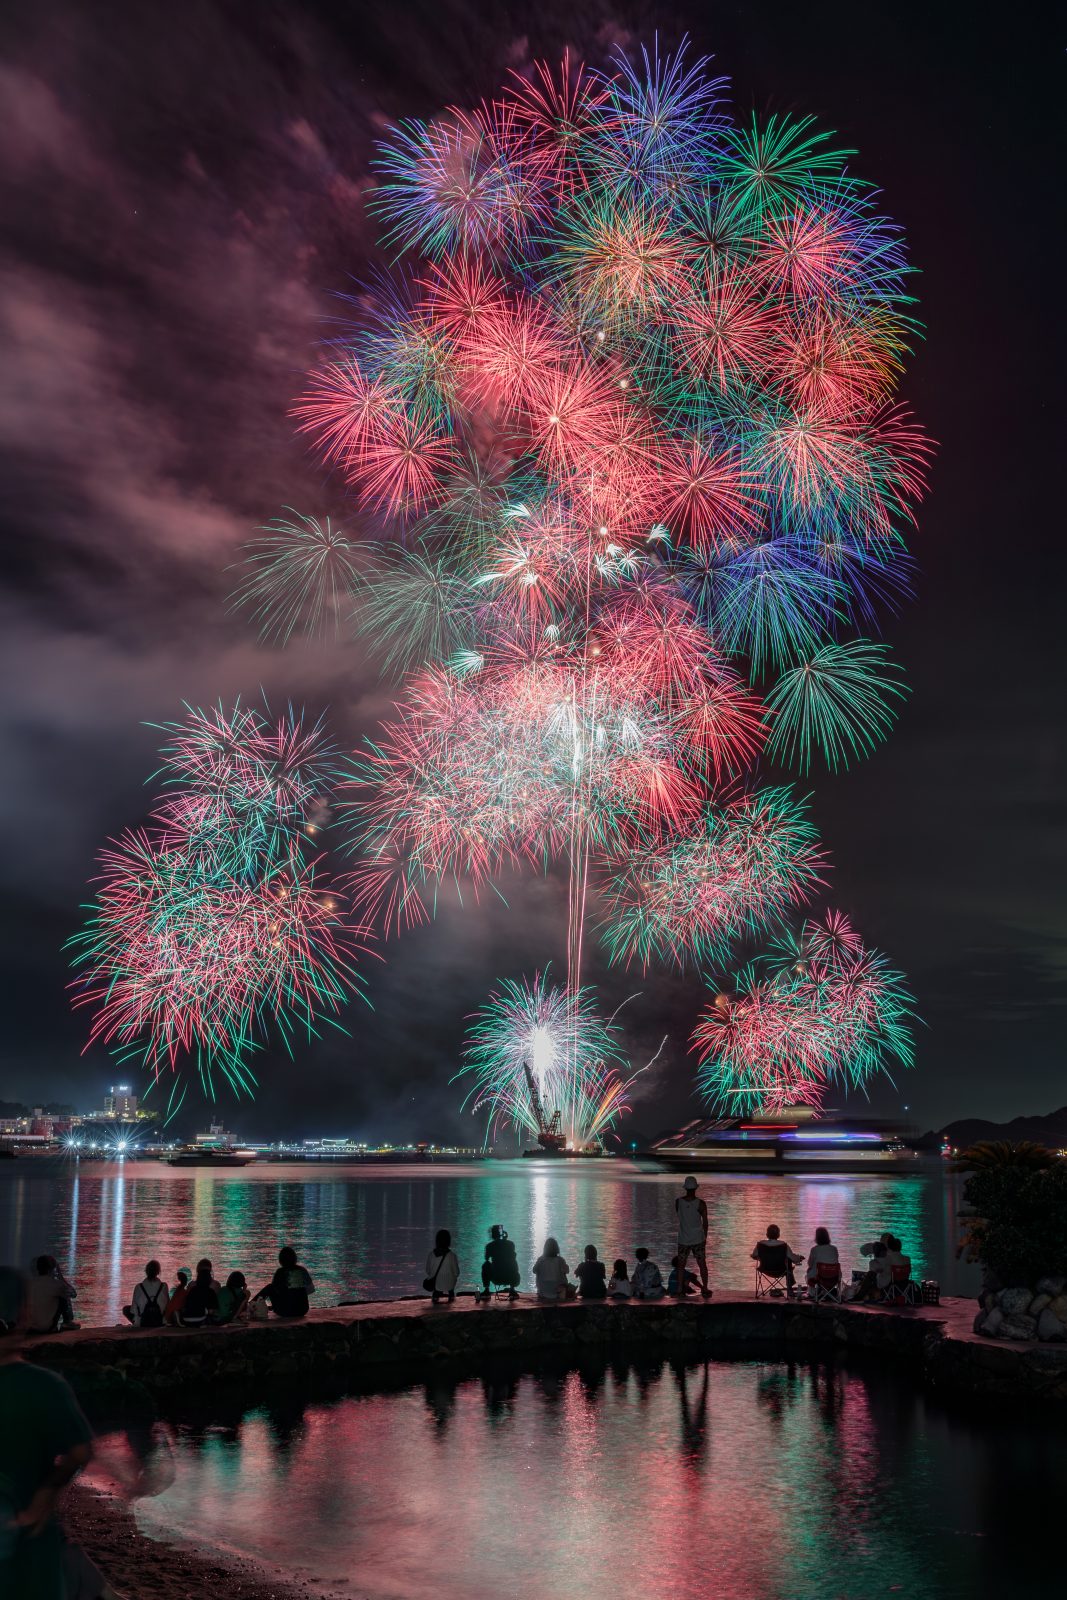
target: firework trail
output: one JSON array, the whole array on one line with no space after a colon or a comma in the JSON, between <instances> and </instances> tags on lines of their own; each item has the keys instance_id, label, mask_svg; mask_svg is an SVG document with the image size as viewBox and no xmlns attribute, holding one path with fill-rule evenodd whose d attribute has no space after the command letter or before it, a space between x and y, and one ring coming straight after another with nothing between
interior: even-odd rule
<instances>
[{"instance_id":1,"label":"firework trail","mask_svg":"<svg viewBox=\"0 0 1067 1600\"><path fill-rule=\"evenodd\" d=\"M736 940L777 936L822 879L824 861L801 803L781 784L759 786L761 752L806 772L817 755L833 767L868 754L890 729L903 690L883 647L863 635L909 592L911 565L904 539L923 488L929 441L893 396L917 326L902 235L828 136L806 118L730 119L723 84L702 61L654 49L602 71L538 63L488 102L397 125L378 146L371 203L394 267L350 299L354 318L292 408L300 431L350 488L362 546L309 517L274 524L253 542L241 598L275 639L302 627L335 628L351 597L359 632L400 687L395 711L352 763L342 803L357 855L352 888L356 915L394 930L426 920L447 880L489 886L502 870L563 868L569 885L565 984L499 992L495 1005L562 1005L570 1088L555 1091L580 1140L601 1124L598 1055L581 1044L590 1012L582 978L592 917L612 961L722 969ZM768 1101L818 1097L835 1077L857 1084L903 1050L877 995L898 983L877 957L801 984L757 963L734 999L715 1003L696 1036L705 1088L762 1083ZM261 859L260 815L211 772L192 791L224 853ZM514 1050L478 1056L479 1104L528 1128ZM738 1042L719 1047L723 1007Z\"/></svg>"}]
</instances>

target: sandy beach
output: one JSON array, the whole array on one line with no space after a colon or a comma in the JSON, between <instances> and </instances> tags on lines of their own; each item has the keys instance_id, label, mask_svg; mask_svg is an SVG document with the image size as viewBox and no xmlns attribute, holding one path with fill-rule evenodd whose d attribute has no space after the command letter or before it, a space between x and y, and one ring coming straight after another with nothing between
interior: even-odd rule
<instances>
[{"instance_id":1,"label":"sandy beach","mask_svg":"<svg viewBox=\"0 0 1067 1600\"><path fill-rule=\"evenodd\" d=\"M89 1487L76 1485L68 1493L61 1516L71 1541L78 1543L124 1600L242 1600L372 1600L363 1589L348 1581L326 1586L305 1584L278 1569L227 1553L195 1549L146 1537L138 1529L128 1502Z\"/></svg>"}]
</instances>

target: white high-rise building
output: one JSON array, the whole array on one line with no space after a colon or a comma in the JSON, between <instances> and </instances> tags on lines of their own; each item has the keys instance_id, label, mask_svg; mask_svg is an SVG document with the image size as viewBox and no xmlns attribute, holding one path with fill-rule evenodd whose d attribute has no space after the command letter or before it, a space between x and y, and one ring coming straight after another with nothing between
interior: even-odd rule
<instances>
[{"instance_id":1,"label":"white high-rise building","mask_svg":"<svg viewBox=\"0 0 1067 1600\"><path fill-rule=\"evenodd\" d=\"M104 1111L105 1115L123 1119L132 1119L137 1116L139 1100L128 1085L117 1085L112 1087L104 1102Z\"/></svg>"}]
</instances>

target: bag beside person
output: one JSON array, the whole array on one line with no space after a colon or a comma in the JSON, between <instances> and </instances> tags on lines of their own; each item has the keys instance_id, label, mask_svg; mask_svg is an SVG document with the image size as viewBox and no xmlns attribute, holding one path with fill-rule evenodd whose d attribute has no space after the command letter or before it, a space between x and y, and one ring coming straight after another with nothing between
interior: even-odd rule
<instances>
[{"instance_id":1,"label":"bag beside person","mask_svg":"<svg viewBox=\"0 0 1067 1600\"><path fill-rule=\"evenodd\" d=\"M438 1277L449 1252L446 1251L439 1259L438 1266L432 1277L426 1277L423 1281L423 1289L427 1292L433 1292L435 1288Z\"/></svg>"}]
</instances>

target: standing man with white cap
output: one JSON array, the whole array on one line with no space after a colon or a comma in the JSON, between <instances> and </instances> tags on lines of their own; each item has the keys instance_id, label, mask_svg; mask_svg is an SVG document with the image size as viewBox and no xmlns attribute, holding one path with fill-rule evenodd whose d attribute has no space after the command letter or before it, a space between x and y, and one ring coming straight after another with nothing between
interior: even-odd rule
<instances>
[{"instance_id":1,"label":"standing man with white cap","mask_svg":"<svg viewBox=\"0 0 1067 1600\"><path fill-rule=\"evenodd\" d=\"M678 1283L680 1290L684 1290L686 1260L691 1252L694 1256L702 1285L701 1292L704 1298L711 1298L712 1292L708 1285L708 1271L706 1257L706 1241L708 1229L708 1216L706 1203L697 1196L698 1183L695 1177L687 1176L684 1181L684 1194L674 1200L678 1221ZM683 1292L677 1296L683 1298Z\"/></svg>"}]
</instances>

